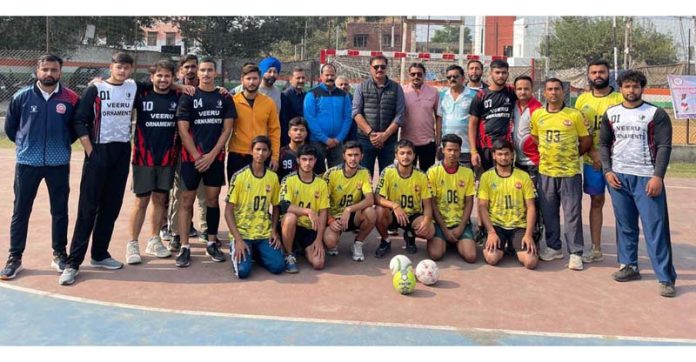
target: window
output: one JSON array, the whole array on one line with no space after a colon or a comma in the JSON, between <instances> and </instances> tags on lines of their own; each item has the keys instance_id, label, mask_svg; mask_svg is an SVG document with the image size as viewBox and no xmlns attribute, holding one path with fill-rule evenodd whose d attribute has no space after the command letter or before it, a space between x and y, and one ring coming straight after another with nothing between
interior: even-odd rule
<instances>
[{"instance_id":1,"label":"window","mask_svg":"<svg viewBox=\"0 0 696 362\"><path fill-rule=\"evenodd\" d=\"M389 33L383 33L382 36L382 47L391 47L391 34Z\"/></svg>"},{"instance_id":2,"label":"window","mask_svg":"<svg viewBox=\"0 0 696 362\"><path fill-rule=\"evenodd\" d=\"M367 47L368 35L366 34L356 34L358 35L354 35L353 42L353 46L357 48L363 48Z\"/></svg>"},{"instance_id":3,"label":"window","mask_svg":"<svg viewBox=\"0 0 696 362\"><path fill-rule=\"evenodd\" d=\"M176 33L174 32L167 32L166 35L166 44L164 45L171 46L175 45L176 35Z\"/></svg>"},{"instance_id":4,"label":"window","mask_svg":"<svg viewBox=\"0 0 696 362\"><path fill-rule=\"evenodd\" d=\"M157 39L158 33L156 32L147 32L147 46L156 46L157 44Z\"/></svg>"}]
</instances>

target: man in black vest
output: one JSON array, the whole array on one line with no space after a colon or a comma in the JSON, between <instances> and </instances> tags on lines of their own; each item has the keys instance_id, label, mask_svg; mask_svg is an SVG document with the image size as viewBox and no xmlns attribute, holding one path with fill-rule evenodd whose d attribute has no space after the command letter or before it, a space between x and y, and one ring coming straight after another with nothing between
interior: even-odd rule
<instances>
[{"instance_id":1,"label":"man in black vest","mask_svg":"<svg viewBox=\"0 0 696 362\"><path fill-rule=\"evenodd\" d=\"M371 78L358 85L355 90L352 111L353 118L358 126L358 132L357 139L364 149L364 156L360 164L367 168L371 174L374 170L375 160L379 158L379 168L380 172L387 166L393 164L397 139L397 131L401 124L405 109L404 93L400 85L386 76L386 71L388 63L387 58L382 55L370 57L370 68Z\"/></svg>"}]
</instances>

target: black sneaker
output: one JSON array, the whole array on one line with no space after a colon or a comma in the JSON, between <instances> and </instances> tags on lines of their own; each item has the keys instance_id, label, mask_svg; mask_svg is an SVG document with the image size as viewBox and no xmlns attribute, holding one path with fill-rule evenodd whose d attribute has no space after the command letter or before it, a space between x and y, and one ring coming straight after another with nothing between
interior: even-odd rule
<instances>
[{"instance_id":1,"label":"black sneaker","mask_svg":"<svg viewBox=\"0 0 696 362\"><path fill-rule=\"evenodd\" d=\"M212 244L207 246L206 249L206 255L210 257L211 257L212 261L217 262L223 262L227 259L226 258L224 254L215 243Z\"/></svg>"},{"instance_id":2,"label":"black sneaker","mask_svg":"<svg viewBox=\"0 0 696 362\"><path fill-rule=\"evenodd\" d=\"M479 228L474 237L475 243L479 246L481 247L485 245L487 238L487 234L486 230L482 227L479 227Z\"/></svg>"},{"instance_id":3,"label":"black sneaker","mask_svg":"<svg viewBox=\"0 0 696 362\"><path fill-rule=\"evenodd\" d=\"M189 233L189 237L196 237L200 234L199 233L192 224L190 227Z\"/></svg>"},{"instance_id":4,"label":"black sneaker","mask_svg":"<svg viewBox=\"0 0 696 362\"><path fill-rule=\"evenodd\" d=\"M7 262L5 268L0 271L0 280L10 280L16 277L17 274L22 270L21 259L17 258L10 257Z\"/></svg>"},{"instance_id":5,"label":"black sneaker","mask_svg":"<svg viewBox=\"0 0 696 362\"><path fill-rule=\"evenodd\" d=\"M674 283L670 282L660 282L660 295L664 297L675 297L676 295L676 291Z\"/></svg>"},{"instance_id":6,"label":"black sneaker","mask_svg":"<svg viewBox=\"0 0 696 362\"><path fill-rule=\"evenodd\" d=\"M207 230L199 232L198 233L198 237L200 242L205 243L209 242L208 241L208 234Z\"/></svg>"},{"instance_id":7,"label":"black sneaker","mask_svg":"<svg viewBox=\"0 0 696 362\"><path fill-rule=\"evenodd\" d=\"M181 248L180 236L178 235L173 235L168 245L167 249L172 252L175 253L179 252Z\"/></svg>"},{"instance_id":8,"label":"black sneaker","mask_svg":"<svg viewBox=\"0 0 696 362\"><path fill-rule=\"evenodd\" d=\"M408 253L412 254L416 254L418 250L416 244L415 240L415 236L411 230L405 230L403 234L403 236L405 243L405 248Z\"/></svg>"},{"instance_id":9,"label":"black sneaker","mask_svg":"<svg viewBox=\"0 0 696 362\"><path fill-rule=\"evenodd\" d=\"M391 243L383 239L381 239L379 247L376 249L375 253L375 257L378 258L382 258L389 253L390 253L391 247Z\"/></svg>"},{"instance_id":10,"label":"black sneaker","mask_svg":"<svg viewBox=\"0 0 696 362\"><path fill-rule=\"evenodd\" d=\"M62 273L64 270L66 266L67 262L67 255L63 254L55 255L51 263L51 267L55 269L57 271Z\"/></svg>"},{"instance_id":11,"label":"black sneaker","mask_svg":"<svg viewBox=\"0 0 696 362\"><path fill-rule=\"evenodd\" d=\"M397 228L391 229L393 228L389 228L388 231L388 235L391 236L397 236L398 234L398 230Z\"/></svg>"},{"instance_id":12,"label":"black sneaker","mask_svg":"<svg viewBox=\"0 0 696 362\"><path fill-rule=\"evenodd\" d=\"M625 265L617 272L613 273L613 277L615 281L620 282L625 282L633 280L638 280L642 278L636 266Z\"/></svg>"},{"instance_id":13,"label":"black sneaker","mask_svg":"<svg viewBox=\"0 0 696 362\"><path fill-rule=\"evenodd\" d=\"M176 266L181 268L190 266L190 248L181 248L179 253L176 259Z\"/></svg>"}]
</instances>

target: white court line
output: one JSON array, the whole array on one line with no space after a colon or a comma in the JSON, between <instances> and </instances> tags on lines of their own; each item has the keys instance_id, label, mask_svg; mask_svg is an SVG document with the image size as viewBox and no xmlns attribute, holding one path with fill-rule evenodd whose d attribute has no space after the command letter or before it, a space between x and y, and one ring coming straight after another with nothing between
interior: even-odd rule
<instances>
[{"instance_id":1,"label":"white court line","mask_svg":"<svg viewBox=\"0 0 696 362\"><path fill-rule=\"evenodd\" d=\"M696 339L657 338L649 337L603 335L595 334L565 333L530 331L500 329L478 328L463 329L452 326L446 326L382 322L374 322L291 317L251 315L244 314L170 309L101 301L79 297L75 297L12 285L2 282L0 287L22 292L74 302L84 303L108 307L115 307L143 311L180 314L184 315L250 319L261 320L293 322L328 324L336 324L356 326L389 327L436 330L458 332L501 333L513 335L528 336L585 339L601 339L631 341L654 343L696 344Z\"/></svg>"}]
</instances>

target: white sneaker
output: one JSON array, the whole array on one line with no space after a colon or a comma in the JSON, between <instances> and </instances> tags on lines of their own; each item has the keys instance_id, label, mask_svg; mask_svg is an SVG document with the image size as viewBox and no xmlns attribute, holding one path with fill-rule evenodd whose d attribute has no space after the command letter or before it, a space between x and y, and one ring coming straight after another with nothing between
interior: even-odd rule
<instances>
[{"instance_id":1,"label":"white sneaker","mask_svg":"<svg viewBox=\"0 0 696 362\"><path fill-rule=\"evenodd\" d=\"M335 247L331 249L327 249L327 254L331 256L337 256L339 254L338 247Z\"/></svg>"},{"instance_id":2,"label":"white sneaker","mask_svg":"<svg viewBox=\"0 0 696 362\"><path fill-rule=\"evenodd\" d=\"M137 240L133 240L128 242L127 246L126 257L126 263L130 265L134 264L138 264L142 262L142 260L139 251L139 247L138 242Z\"/></svg>"},{"instance_id":3,"label":"white sneaker","mask_svg":"<svg viewBox=\"0 0 696 362\"><path fill-rule=\"evenodd\" d=\"M561 250L555 250L549 247L545 247L539 254L539 258L544 261L550 261L556 259L561 259L563 258L563 254Z\"/></svg>"},{"instance_id":4,"label":"white sneaker","mask_svg":"<svg viewBox=\"0 0 696 362\"><path fill-rule=\"evenodd\" d=\"M364 256L362 246L363 248L363 242L358 241L354 243L352 247L352 259L355 261L364 261Z\"/></svg>"},{"instance_id":5,"label":"white sneaker","mask_svg":"<svg viewBox=\"0 0 696 362\"><path fill-rule=\"evenodd\" d=\"M578 255L574 254L571 254L569 259L568 268L572 270L580 271L583 270L583 264L582 257Z\"/></svg>"},{"instance_id":6,"label":"white sneaker","mask_svg":"<svg viewBox=\"0 0 696 362\"><path fill-rule=\"evenodd\" d=\"M161 240L158 236L153 236L148 242L146 249L146 253L154 256L158 258L166 258L171 256L171 252L164 246Z\"/></svg>"}]
</instances>

